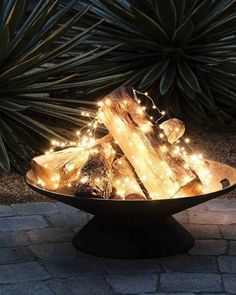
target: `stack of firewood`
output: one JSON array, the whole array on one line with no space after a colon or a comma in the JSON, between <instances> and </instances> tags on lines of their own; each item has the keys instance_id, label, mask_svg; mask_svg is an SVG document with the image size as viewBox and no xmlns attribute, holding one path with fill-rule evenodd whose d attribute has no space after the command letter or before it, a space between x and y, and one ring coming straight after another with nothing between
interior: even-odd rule
<instances>
[{"instance_id":1,"label":"stack of firewood","mask_svg":"<svg viewBox=\"0 0 236 295\"><path fill-rule=\"evenodd\" d=\"M124 89L117 93L108 95L99 103L98 117L108 130L109 134L95 141L86 147L71 147L34 158L32 162L32 169L37 181L37 185L49 190L65 192L78 196L83 192L89 194L81 194L100 198L135 199L160 199L196 195L202 192L202 183L198 175L198 169L188 159L187 153L178 143L185 131L184 123L177 119L170 119L160 124L153 122L144 110Z\"/></svg>"}]
</instances>

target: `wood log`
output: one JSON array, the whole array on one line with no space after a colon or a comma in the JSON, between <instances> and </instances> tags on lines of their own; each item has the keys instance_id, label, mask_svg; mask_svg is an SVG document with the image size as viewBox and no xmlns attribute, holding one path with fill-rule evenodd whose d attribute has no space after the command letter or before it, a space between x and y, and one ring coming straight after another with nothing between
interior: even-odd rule
<instances>
[{"instance_id":1,"label":"wood log","mask_svg":"<svg viewBox=\"0 0 236 295\"><path fill-rule=\"evenodd\" d=\"M81 192L89 194L96 197L105 198L109 198L112 192L112 164L114 157L114 151L111 144L106 143L102 144L96 145L96 152L90 154L87 160L82 167L80 171L80 175L78 179L78 184L76 188L75 195L80 195Z\"/></svg>"},{"instance_id":2,"label":"wood log","mask_svg":"<svg viewBox=\"0 0 236 295\"><path fill-rule=\"evenodd\" d=\"M168 198L172 198L179 189L192 181L197 181L197 176L191 168L187 167L184 158L179 155L176 147L170 144L166 136L161 128L152 123L149 117L145 112L129 95L124 89L104 97L102 101L98 113L100 119L109 131L120 147L127 158L134 168L138 176L152 199Z\"/></svg>"},{"instance_id":3,"label":"wood log","mask_svg":"<svg viewBox=\"0 0 236 295\"><path fill-rule=\"evenodd\" d=\"M146 198L140 186L130 165L125 156L122 156L113 162L112 168L113 170L113 175L112 184L116 191L117 198L124 199L146 199Z\"/></svg>"},{"instance_id":4,"label":"wood log","mask_svg":"<svg viewBox=\"0 0 236 295\"><path fill-rule=\"evenodd\" d=\"M168 140L168 142L172 144L182 137L185 131L185 127L184 123L180 120L176 118L172 118L172 119L167 120L160 124L160 128L163 129L164 133L166 136Z\"/></svg>"},{"instance_id":5,"label":"wood log","mask_svg":"<svg viewBox=\"0 0 236 295\"><path fill-rule=\"evenodd\" d=\"M91 152L93 152L94 147L98 144L109 142L113 139L110 135L106 135L100 139L96 140L93 146L84 150L79 147L75 147L67 148L63 150L43 155L33 158L32 163L32 169L38 180L38 184L46 189L51 190L59 190L68 185L70 186L75 183L79 176L80 170L83 165L87 160Z\"/></svg>"}]
</instances>

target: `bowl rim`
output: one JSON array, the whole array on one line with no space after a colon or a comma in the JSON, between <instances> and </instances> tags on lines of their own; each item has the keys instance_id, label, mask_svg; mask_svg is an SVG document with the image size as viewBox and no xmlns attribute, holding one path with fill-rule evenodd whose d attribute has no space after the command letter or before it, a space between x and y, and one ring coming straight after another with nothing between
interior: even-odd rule
<instances>
[{"instance_id":1,"label":"bowl rim","mask_svg":"<svg viewBox=\"0 0 236 295\"><path fill-rule=\"evenodd\" d=\"M84 201L98 201L105 202L103 201L116 202L129 203L138 202L142 203L153 202L167 202L175 200L191 200L197 198L201 198L210 197L214 195L222 195L231 191L236 188L236 181L228 186L219 190L213 191L203 194L196 195L183 197L170 198L156 199L134 200L130 200L112 199L108 199L93 197L87 197L88 193L80 193L81 195L84 194L87 196L76 196L53 191L41 188L36 185L33 184L28 180L27 175L31 170L30 170L26 173L25 177L25 181L30 188L39 193L43 195L50 196L66 197ZM211 163L215 163L223 165L235 170L235 174L236 172L236 168L233 167L229 165L217 161L209 160L205 160Z\"/></svg>"}]
</instances>

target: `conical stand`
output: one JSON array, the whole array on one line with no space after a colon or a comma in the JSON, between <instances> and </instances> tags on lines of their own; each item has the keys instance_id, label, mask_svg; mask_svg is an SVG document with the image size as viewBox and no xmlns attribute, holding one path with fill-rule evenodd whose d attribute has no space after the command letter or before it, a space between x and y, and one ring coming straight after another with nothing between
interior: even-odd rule
<instances>
[{"instance_id":1,"label":"conical stand","mask_svg":"<svg viewBox=\"0 0 236 295\"><path fill-rule=\"evenodd\" d=\"M191 234L187 231L172 217L157 221L141 222L115 221L100 219L99 217L95 217L85 225L73 238L73 244L76 249L85 253L102 257L132 259L161 257L175 254L185 252L194 245L194 239Z\"/></svg>"}]
</instances>

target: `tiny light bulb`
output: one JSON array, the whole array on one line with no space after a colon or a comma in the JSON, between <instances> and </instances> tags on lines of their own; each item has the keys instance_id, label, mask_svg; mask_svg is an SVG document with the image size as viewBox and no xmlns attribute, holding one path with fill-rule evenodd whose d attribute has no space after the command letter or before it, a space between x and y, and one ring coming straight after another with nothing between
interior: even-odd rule
<instances>
[{"instance_id":1,"label":"tiny light bulb","mask_svg":"<svg viewBox=\"0 0 236 295\"><path fill-rule=\"evenodd\" d=\"M111 104L111 100L110 99L106 99L105 102L105 104L109 106Z\"/></svg>"},{"instance_id":2,"label":"tiny light bulb","mask_svg":"<svg viewBox=\"0 0 236 295\"><path fill-rule=\"evenodd\" d=\"M188 138L186 138L185 141L186 143L190 143L190 139Z\"/></svg>"},{"instance_id":3,"label":"tiny light bulb","mask_svg":"<svg viewBox=\"0 0 236 295\"><path fill-rule=\"evenodd\" d=\"M163 116L167 113L165 111L161 111L161 113Z\"/></svg>"}]
</instances>

